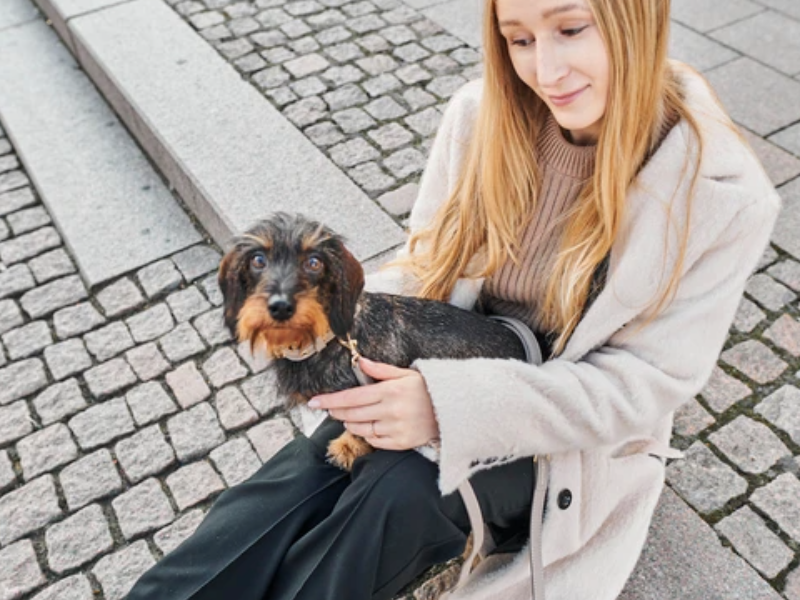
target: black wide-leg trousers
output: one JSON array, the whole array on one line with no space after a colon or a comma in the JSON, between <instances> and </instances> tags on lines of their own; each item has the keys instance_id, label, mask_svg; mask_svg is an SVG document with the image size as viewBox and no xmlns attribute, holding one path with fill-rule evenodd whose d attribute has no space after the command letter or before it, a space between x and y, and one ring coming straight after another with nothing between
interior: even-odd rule
<instances>
[{"instance_id":1,"label":"black wide-leg trousers","mask_svg":"<svg viewBox=\"0 0 800 600\"><path fill-rule=\"evenodd\" d=\"M325 462L327 443L344 431L341 423L328 419L308 438L300 435L282 449L250 479L222 493L194 534L144 574L128 595L129 600L389 600L429 567L462 554L470 528L467 512L458 492L442 497L437 487L438 467L414 451L377 451L357 460L350 474ZM502 551L517 551L527 539L534 474L532 459L526 459L478 473L471 481L493 537Z\"/></svg>"}]
</instances>

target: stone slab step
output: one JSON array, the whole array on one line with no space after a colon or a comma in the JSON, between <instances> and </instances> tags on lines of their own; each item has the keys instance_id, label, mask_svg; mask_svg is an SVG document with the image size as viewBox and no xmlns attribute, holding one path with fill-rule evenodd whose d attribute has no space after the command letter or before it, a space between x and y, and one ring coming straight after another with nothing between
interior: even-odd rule
<instances>
[{"instance_id":1,"label":"stone slab step","mask_svg":"<svg viewBox=\"0 0 800 600\"><path fill-rule=\"evenodd\" d=\"M94 286L199 242L203 239L150 163L52 30L39 19L0 31L0 118L29 174L71 251L87 284ZM24 12L24 0L2 0L4 8L12 4Z\"/></svg>"},{"instance_id":2,"label":"stone slab step","mask_svg":"<svg viewBox=\"0 0 800 600\"><path fill-rule=\"evenodd\" d=\"M722 545L716 533L679 497L669 488L665 488L656 511L645 548L637 566L619 600L781 600L781 596L744 560Z\"/></svg>"},{"instance_id":3,"label":"stone slab step","mask_svg":"<svg viewBox=\"0 0 800 600\"><path fill-rule=\"evenodd\" d=\"M180 17L160 0L136 0L107 7L107 0L97 0L88 13L72 0L39 0L60 31L67 29L78 60L215 241L225 247L232 236L273 210L300 212L321 220L348 238L356 256L365 261L403 242L403 230L280 113Z\"/></svg>"}]
</instances>

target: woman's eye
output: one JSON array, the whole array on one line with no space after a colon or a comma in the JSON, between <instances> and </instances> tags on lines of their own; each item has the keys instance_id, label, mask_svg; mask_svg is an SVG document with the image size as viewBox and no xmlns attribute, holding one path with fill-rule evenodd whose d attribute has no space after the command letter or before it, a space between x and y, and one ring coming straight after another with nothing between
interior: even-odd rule
<instances>
[{"instance_id":1,"label":"woman's eye","mask_svg":"<svg viewBox=\"0 0 800 600\"><path fill-rule=\"evenodd\" d=\"M576 36L585 30L589 26L582 26L582 27L566 29L562 30L562 34L568 37L572 37Z\"/></svg>"},{"instance_id":2,"label":"woman's eye","mask_svg":"<svg viewBox=\"0 0 800 600\"><path fill-rule=\"evenodd\" d=\"M312 257L307 258L304 264L304 268L309 272L314 274L318 273L322 270L323 266L323 262L317 257L312 256Z\"/></svg>"},{"instance_id":3,"label":"woman's eye","mask_svg":"<svg viewBox=\"0 0 800 600\"><path fill-rule=\"evenodd\" d=\"M514 39L510 40L510 45L522 47L526 47L534 43L535 40L527 38L521 38L519 39Z\"/></svg>"},{"instance_id":4,"label":"woman's eye","mask_svg":"<svg viewBox=\"0 0 800 600\"><path fill-rule=\"evenodd\" d=\"M256 253L251 257L250 262L251 267L257 270L263 270L266 266L266 256L262 253Z\"/></svg>"}]
</instances>

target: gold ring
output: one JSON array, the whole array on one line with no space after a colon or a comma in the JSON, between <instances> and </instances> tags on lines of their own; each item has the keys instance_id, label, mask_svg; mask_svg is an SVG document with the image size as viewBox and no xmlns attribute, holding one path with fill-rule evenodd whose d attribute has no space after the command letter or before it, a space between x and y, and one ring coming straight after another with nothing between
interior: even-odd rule
<instances>
[{"instance_id":1,"label":"gold ring","mask_svg":"<svg viewBox=\"0 0 800 600\"><path fill-rule=\"evenodd\" d=\"M372 437L378 438L379 437L376 432L375 429L375 425L376 421L372 421L371 423Z\"/></svg>"}]
</instances>

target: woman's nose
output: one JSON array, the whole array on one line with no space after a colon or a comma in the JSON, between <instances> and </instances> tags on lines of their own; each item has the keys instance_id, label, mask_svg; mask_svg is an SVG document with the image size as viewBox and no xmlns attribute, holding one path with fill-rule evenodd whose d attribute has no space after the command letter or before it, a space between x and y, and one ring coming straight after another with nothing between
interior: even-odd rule
<instances>
[{"instance_id":1,"label":"woman's nose","mask_svg":"<svg viewBox=\"0 0 800 600\"><path fill-rule=\"evenodd\" d=\"M564 58L563 53L557 44L551 43L540 43L537 47L536 65L537 71L537 80L539 87L544 89L556 87L563 78L568 74L569 70L567 62Z\"/></svg>"}]
</instances>

